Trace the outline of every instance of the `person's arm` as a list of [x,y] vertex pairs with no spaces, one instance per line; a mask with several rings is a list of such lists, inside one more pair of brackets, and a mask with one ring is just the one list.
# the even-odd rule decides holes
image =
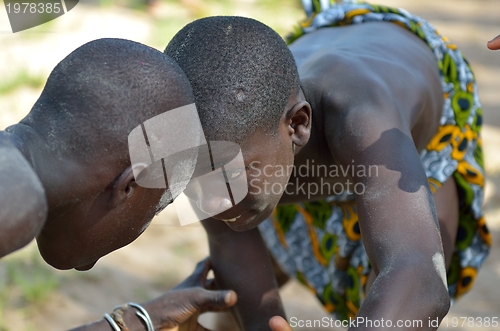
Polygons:
[[[333,154],[343,167],[350,165],[354,167],[358,176],[353,179],[358,187],[356,201],[362,240],[373,268],[377,275],[357,315],[358,321],[362,319],[380,322],[390,320],[392,325],[391,329],[418,330],[436,330],[429,325],[429,320],[442,319],[449,309],[449,298],[447,290],[443,251],[433,199],[426,177],[406,121],[390,102],[392,97],[388,96],[368,105],[361,103],[353,107],[342,117],[337,117],[328,140]],[[349,330],[377,330],[381,329],[357,323],[357,327]],[[409,323],[413,323],[413,327],[397,327],[398,320]],[[365,175],[357,170],[365,169]]]
[[[242,232],[235,232],[221,221],[207,219],[202,222],[207,232],[210,250],[210,259],[214,270],[217,287],[224,289],[232,289],[238,294],[238,302],[235,306],[235,317],[243,331],[263,331],[270,330],[270,318],[277,316],[285,317],[284,310],[279,296],[279,292],[269,255],[258,229]],[[276,323],[277,327],[282,324]]]
[[499,50],[500,48],[500,35],[499,35],[487,43],[487,47],[491,50]]
[[5,142],[5,133],[0,131],[0,170],[0,258],[9,254],[25,246],[34,239],[44,225],[47,209],[44,190],[38,178],[20,152]]
[[[180,284],[160,297],[142,305],[149,314],[156,330],[170,330],[178,326],[181,331],[191,331],[206,330],[198,324],[197,319],[200,313],[207,311],[218,311],[226,309],[235,304],[237,300],[236,295],[233,291],[223,290],[212,291],[204,289],[207,274],[210,269],[210,264],[208,260],[204,260],[198,264],[193,274]],[[124,311],[123,318],[125,324],[130,331],[142,331],[146,330],[145,326],[141,320],[135,315],[137,309],[129,307]],[[108,331],[113,330],[110,325],[106,320],[102,320],[73,329],[71,331]]]

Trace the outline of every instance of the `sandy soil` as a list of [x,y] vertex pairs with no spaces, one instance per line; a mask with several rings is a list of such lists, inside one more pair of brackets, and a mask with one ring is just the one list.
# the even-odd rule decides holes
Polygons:
[[[178,227],[174,210],[167,208],[141,237],[130,245],[105,257],[90,272],[56,271],[33,262],[37,260],[36,246],[32,245],[4,259],[0,265],[0,330],[62,330],[97,319],[120,303],[128,301],[143,301],[153,298],[174,285],[190,273],[196,262],[207,255],[206,241],[202,228],[198,225]],[[143,42],[162,50],[172,35],[192,18],[212,14],[235,14],[258,18],[283,33],[302,15],[296,6],[268,6],[265,1],[237,1],[225,6],[191,0],[181,4],[163,3],[151,9],[149,13],[114,7],[103,8],[91,7],[81,4],[68,14],[49,24],[21,34],[11,35],[4,10],[0,10],[0,74],[4,81],[16,76],[21,70],[26,70],[30,76],[46,78],[51,69],[67,54],[83,43],[99,37],[120,37]],[[442,326],[439,330],[493,330],[493,328],[451,326],[452,317],[500,317],[500,210],[500,98],[498,92],[500,88],[500,52],[487,51],[485,42],[500,33],[500,0],[451,0],[433,1],[385,0],[378,3],[402,7],[427,19],[445,35],[457,43],[471,63],[476,73],[485,115],[483,138],[487,165],[488,181],[485,206],[494,246],[490,257],[479,274],[474,289],[452,308],[448,316],[449,327]],[[21,87],[7,94],[0,94],[0,129],[16,122],[26,114],[40,93],[40,88]],[[294,316],[303,319],[318,319],[327,316],[310,293],[295,283],[290,283],[283,290],[283,297],[289,317]],[[25,268],[34,274],[39,273],[55,280],[55,289],[38,299],[29,299],[24,288],[8,279],[12,268]]]

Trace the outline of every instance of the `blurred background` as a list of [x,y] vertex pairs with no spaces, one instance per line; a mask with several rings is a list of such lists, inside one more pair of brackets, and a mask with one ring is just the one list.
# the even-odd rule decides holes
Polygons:
[[[93,269],[87,272],[57,271],[46,265],[40,258],[35,243],[1,260],[0,265],[0,331],[64,330],[98,319],[121,303],[131,301],[141,302],[154,298],[175,285],[191,273],[197,261],[208,255],[205,235],[200,225],[181,227],[177,225],[175,212],[168,208],[157,216],[147,231],[132,244],[101,259]],[[56,64],[76,48],[89,41],[105,37],[123,38],[138,41],[163,51],[173,35],[186,24],[195,19],[212,15],[237,15],[255,18],[267,24],[284,36],[304,17],[299,0],[179,0],[100,0],[84,1],[62,17],[32,29],[12,34],[3,3],[0,8],[0,130],[18,121],[27,114],[38,97],[50,72]],[[483,142],[488,176],[485,207],[494,245],[491,255],[480,272],[473,290],[453,307],[448,316],[448,327],[442,326],[439,330],[493,330],[494,328],[452,325],[452,317],[500,317],[500,196],[500,51],[493,52],[486,49],[486,41],[500,33],[500,0],[444,0],[438,1],[382,0],[375,3],[404,8],[425,18],[459,46],[472,65],[478,81],[484,112]],[[282,291],[288,316],[303,319],[319,319],[327,315],[309,292],[292,281]],[[209,318],[205,317],[203,323],[211,324]],[[305,328],[296,330],[315,330]]]

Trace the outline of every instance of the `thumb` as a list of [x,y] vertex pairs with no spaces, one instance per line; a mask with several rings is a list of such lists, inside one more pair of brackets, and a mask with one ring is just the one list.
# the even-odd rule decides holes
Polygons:
[[280,316],[275,316],[271,318],[269,322],[269,325],[273,331],[292,331],[292,328],[284,318]]
[[226,309],[236,304],[237,300],[237,296],[235,292],[231,290],[202,290],[199,296],[196,297],[196,304],[201,311],[208,311],[206,310],[214,311],[218,311]]
[[492,50],[496,50],[500,49],[500,35],[499,35],[487,43],[487,47]]

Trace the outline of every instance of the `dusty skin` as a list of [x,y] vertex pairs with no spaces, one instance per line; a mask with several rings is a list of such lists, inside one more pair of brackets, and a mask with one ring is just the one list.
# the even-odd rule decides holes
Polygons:
[[[44,300],[44,305],[25,309],[20,294],[11,293],[12,297],[4,307],[2,320],[9,330],[27,330],[31,329],[54,330],[67,328],[100,318],[103,313],[109,311],[118,303],[135,300],[139,297],[152,298],[182,280],[192,269],[196,261],[207,255],[203,230],[195,226],[172,231],[174,213],[167,211],[156,219],[143,236],[131,245],[101,260],[92,271],[84,274],[53,272],[54,277],[59,278],[59,287]],[[486,211],[493,237],[494,247],[490,257],[481,271],[474,289],[453,308],[448,316],[449,326],[441,326],[441,330],[493,330],[477,326],[451,327],[452,317],[491,317],[500,316],[500,305],[498,288],[500,264],[498,258],[498,230],[500,223],[500,185],[500,150],[498,144],[500,140],[500,116],[496,114],[500,106],[497,94],[500,83],[500,58],[498,53],[489,51],[485,46],[486,40],[498,33],[498,18],[495,10],[487,11],[485,7],[498,8],[499,1],[461,1],[459,7],[456,1],[418,1],[382,1],[387,4],[400,6],[426,18],[445,35],[456,41],[473,65],[479,83],[480,93],[485,113],[485,126],[483,138],[489,176],[486,200]],[[44,49],[76,48],[75,35],[79,44],[102,35],[97,30],[117,31],[108,33],[148,43],[151,29],[147,18],[121,10],[117,13],[103,11],[98,16],[92,11],[76,7],[74,12],[79,14],[79,25],[64,21],[60,24],[75,25],[75,34],[68,34],[65,42],[55,39],[44,43],[39,52],[25,51],[27,43],[21,43],[17,46],[3,41],[7,36],[2,35],[2,44],[10,49],[9,68],[16,63],[11,57],[19,57],[20,61],[44,72],[50,69],[50,55],[53,51],[46,53]],[[288,317],[295,316],[305,319],[319,319],[326,315],[304,288],[290,284],[283,292]],[[2,127],[12,124],[22,117],[39,93],[28,88],[22,88],[8,95],[0,95]],[[32,246],[5,260],[12,263],[30,257]],[[6,262],[0,266],[0,283],[6,278]],[[261,19],[272,26],[274,18],[282,15],[278,11],[270,18]],[[244,14],[249,4],[243,4],[235,13]],[[254,18],[267,9],[263,8],[250,13]],[[111,22],[122,28],[123,32],[112,30]],[[279,26],[290,26],[295,20],[290,19]],[[163,41],[151,45],[161,49],[165,45]],[[35,49],[36,42],[32,40],[30,49]],[[11,290],[21,292],[16,287]],[[126,26],[134,25],[133,29]],[[4,56],[3,49],[0,56]]]

